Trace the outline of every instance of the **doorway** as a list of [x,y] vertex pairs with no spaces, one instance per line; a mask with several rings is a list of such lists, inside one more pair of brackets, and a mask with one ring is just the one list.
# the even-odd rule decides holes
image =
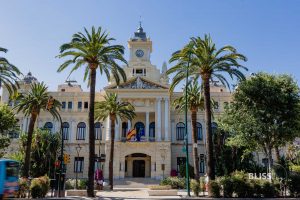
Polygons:
[[132,171],[133,177],[145,177],[145,160],[133,160],[133,173]]

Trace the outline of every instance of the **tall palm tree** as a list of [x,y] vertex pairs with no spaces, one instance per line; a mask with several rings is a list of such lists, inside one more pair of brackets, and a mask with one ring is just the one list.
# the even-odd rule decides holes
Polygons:
[[[2,84],[6,87],[10,94],[17,90],[17,82],[16,82],[18,78],[17,76],[21,74],[21,73],[17,67],[16,67],[12,64],[5,58],[4,57],[0,57],[0,89],[2,86]],[[0,52],[2,52],[6,53],[8,50],[4,48],[0,47]]]
[[60,108],[61,104],[56,100],[54,100],[53,105],[53,109],[52,109],[48,111],[46,108],[48,101],[50,97],[48,92],[47,91],[47,87],[43,82],[41,83],[32,83],[30,91],[26,94],[20,94],[17,98],[17,99],[19,103],[13,108],[16,109],[17,113],[22,112],[23,112],[25,116],[30,116],[30,120],[28,130],[27,136],[26,147],[24,167],[23,176],[25,177],[29,177],[30,163],[31,146],[34,127],[37,118],[40,113],[40,111],[46,111],[50,113],[55,119],[59,119],[58,114],[59,116],[58,109]]
[[111,123],[110,127],[111,133],[111,146],[110,150],[109,167],[109,175],[110,189],[113,190],[113,169],[114,151],[115,129],[115,123],[121,123],[116,119],[127,120],[132,120],[136,115],[134,111],[135,111],[135,109],[131,103],[127,102],[120,102],[119,103],[117,94],[113,93],[105,96],[105,100],[100,102],[97,102],[95,106],[95,115],[97,120],[102,120],[102,121],[108,118],[109,117]]
[[[214,163],[211,120],[211,109],[210,86],[210,82],[214,78],[220,81],[225,86],[229,87],[229,83],[223,73],[229,75],[232,79],[236,78],[239,80],[244,80],[246,76],[239,70],[242,69],[247,70],[247,68],[239,64],[239,60],[244,61],[248,60],[244,55],[237,53],[237,50],[233,47],[228,45],[221,48],[217,49],[210,36],[205,35],[204,39],[197,37],[193,37],[189,43],[181,50],[174,53],[169,62],[173,62],[177,61],[177,64],[168,70],[167,74],[176,73],[169,90],[174,90],[175,86],[186,78],[186,70],[190,76],[195,76],[201,79],[203,87],[204,96],[205,118],[206,137],[207,149],[207,164],[208,168],[207,172],[209,180],[215,180],[215,168]],[[191,66],[187,69],[187,63]]]
[[94,197],[94,175],[95,165],[94,167],[95,159],[94,157],[95,153],[94,114],[95,97],[96,75],[96,71],[98,68],[101,75],[104,72],[108,80],[110,80],[110,72],[118,85],[120,82],[120,76],[124,82],[126,79],[126,75],[123,69],[118,65],[116,61],[120,61],[127,64],[127,63],[123,56],[124,52],[124,47],[120,45],[110,45],[110,42],[114,40],[114,38],[110,38],[106,32],[100,27],[96,30],[93,26],[91,32],[84,28],[84,33],[79,32],[73,35],[71,42],[64,44],[60,47],[60,53],[59,58],[70,57],[58,68],[58,72],[62,71],[72,64],[73,67],[70,74],[84,65],[85,67],[84,81],[88,78],[88,83],[90,87],[89,120],[89,152],[88,185],[87,192],[89,197]]

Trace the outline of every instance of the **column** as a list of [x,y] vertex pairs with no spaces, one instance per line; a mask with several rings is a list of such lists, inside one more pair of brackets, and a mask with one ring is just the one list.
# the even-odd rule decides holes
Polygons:
[[172,129],[171,134],[171,141],[174,142],[176,141],[176,133],[175,126],[175,122],[176,121],[172,120],[171,125],[171,131]]
[[119,141],[119,131],[120,133],[119,129],[121,121],[122,120],[118,117],[115,123],[115,141]]
[[147,110],[146,115],[146,124],[145,131],[146,137],[146,141],[149,141],[149,113]]
[[128,129],[127,131],[128,133],[131,128],[131,122],[132,121],[128,120]]
[[107,117],[106,122],[106,141],[109,141],[111,137],[110,136],[111,132],[110,134],[110,119],[111,118]]
[[165,98],[165,136],[164,140],[167,141],[169,141],[169,99],[167,98]]
[[71,123],[71,130],[70,137],[70,141],[76,143],[76,140],[77,136],[76,138],[77,130],[77,125],[75,120],[72,120]]
[[157,98],[156,105],[157,103],[156,113],[157,111],[156,117],[157,115],[156,122],[157,123],[155,123],[157,127],[156,136],[157,134],[157,141],[161,141],[161,98]]

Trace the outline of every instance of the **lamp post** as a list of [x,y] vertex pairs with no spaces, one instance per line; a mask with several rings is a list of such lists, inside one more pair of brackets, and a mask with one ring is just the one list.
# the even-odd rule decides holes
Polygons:
[[187,116],[188,106],[187,97],[188,79],[189,73],[188,73],[190,61],[190,58],[191,54],[189,54],[189,58],[186,69],[186,77],[185,94],[185,139],[186,157],[186,181],[187,191],[187,195],[190,196],[190,185],[189,168],[189,160],[188,143],[188,137],[187,120]]
[[[77,143],[77,146],[75,147],[77,154],[77,158],[79,158],[79,154],[82,148],[79,143],[78,145]],[[78,170],[77,169],[78,163],[77,161],[76,172],[75,170],[76,174],[76,182],[75,189],[78,189]]]

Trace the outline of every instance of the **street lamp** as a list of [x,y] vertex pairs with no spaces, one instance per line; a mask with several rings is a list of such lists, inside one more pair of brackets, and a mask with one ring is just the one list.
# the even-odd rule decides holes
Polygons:
[[[76,171],[76,182],[75,189],[78,189],[78,169],[77,171],[78,167],[78,162],[75,164],[77,164],[75,169],[76,169],[75,173]],[[77,146],[75,147],[77,154],[77,160],[79,158],[79,154],[82,148],[79,143],[78,145],[77,143]]]
[[189,168],[189,160],[188,143],[188,137],[187,120],[188,103],[187,96],[188,82],[189,71],[188,73],[190,62],[191,53],[189,53],[189,58],[186,69],[186,77],[185,94],[185,139],[186,157],[186,178],[187,194],[188,196],[192,196],[190,194],[190,185]]

